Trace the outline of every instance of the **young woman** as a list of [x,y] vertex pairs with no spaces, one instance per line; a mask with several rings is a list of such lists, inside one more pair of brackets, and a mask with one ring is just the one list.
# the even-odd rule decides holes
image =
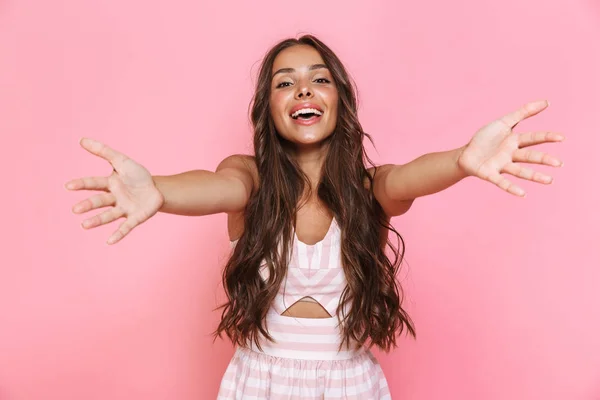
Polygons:
[[[524,191],[501,174],[506,174],[544,184],[551,183],[551,177],[516,163],[527,163],[560,166],[561,160],[530,148],[537,144],[561,141],[564,137],[553,132],[515,133],[512,129],[522,120],[546,109],[547,101],[532,102],[480,129],[466,145],[450,151],[428,154],[406,164],[374,166],[364,152],[363,141],[369,137],[358,122],[355,92],[346,70],[335,54],[313,35],[299,38],[284,40],[268,52],[261,66],[251,111],[254,134],[254,155],[233,155],[222,161],[215,171],[191,171],[172,176],[154,176],[130,158],[98,142],[85,138],[80,143],[86,150],[107,160],[114,168],[111,176],[76,179],[66,184],[68,189],[101,191],[73,207],[76,214],[104,207],[111,208],[82,222],[85,229],[126,218],[107,242],[113,245],[158,211],[184,215],[228,214],[228,229],[234,251],[222,274],[227,299],[216,334],[226,334],[238,348],[224,375],[219,393],[219,399],[390,399],[386,378],[368,348],[375,345],[387,352],[395,346],[397,335],[405,330],[415,335],[413,324],[401,305],[402,291],[395,278],[404,253],[403,240],[390,224],[390,218],[405,213],[416,198],[441,191],[470,175],[494,184],[513,195],[524,196]],[[391,259],[385,254],[386,244],[394,253]],[[387,239],[391,231],[397,240]]]

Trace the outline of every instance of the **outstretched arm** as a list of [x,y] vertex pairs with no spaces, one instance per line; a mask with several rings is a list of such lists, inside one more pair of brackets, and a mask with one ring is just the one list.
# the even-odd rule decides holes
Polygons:
[[513,133],[513,128],[521,121],[542,111],[549,105],[545,100],[527,104],[518,110],[503,117],[481,128],[465,146],[450,151],[426,154],[404,165],[387,165],[380,167],[375,176],[374,189],[376,198],[390,216],[399,215],[407,211],[416,198],[435,193],[447,188],[468,176],[474,176],[489,182],[514,195],[524,196],[526,191],[501,174],[509,174],[516,177],[548,185],[553,179],[549,176],[516,163],[525,163],[545,165],[557,167],[563,165],[559,159],[528,147],[544,143],[562,141],[565,137],[555,132],[532,132],[521,134]]
[[105,210],[83,221],[82,226],[87,229],[110,223],[121,218],[125,219],[108,239],[108,244],[114,244],[121,240],[137,226],[149,219],[159,211],[183,215],[204,215],[222,212],[231,213],[243,210],[257,180],[256,168],[253,159],[248,156],[231,156],[223,160],[215,172],[207,171],[192,171],[170,176],[152,176],[146,168],[125,155],[97,141],[85,138],[80,141],[81,146],[92,154],[105,159],[114,169],[109,176],[88,177],[71,180],[64,186],[69,190],[91,190],[99,192],[74,205],[73,213],[80,214],[101,208],[110,207]]
[[220,213],[233,213],[243,211],[250,196],[254,189],[257,174],[255,165],[251,156],[234,155],[227,158],[220,163],[215,172],[203,170],[195,170],[169,176],[154,176],[153,180],[157,188],[164,195],[164,202],[159,211],[169,213],[181,215],[196,216]]

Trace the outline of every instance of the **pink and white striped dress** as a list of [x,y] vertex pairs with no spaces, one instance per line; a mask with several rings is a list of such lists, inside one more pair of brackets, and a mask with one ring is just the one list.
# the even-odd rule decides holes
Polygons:
[[[387,382],[378,362],[367,348],[356,350],[347,348],[337,351],[341,342],[340,330],[336,310],[346,282],[341,262],[340,239],[340,230],[334,218],[324,239],[313,245],[304,244],[294,235],[292,255],[286,279],[279,291],[266,317],[267,328],[275,341],[261,340],[262,351],[254,345],[238,347],[222,378],[218,399],[262,400],[266,399],[275,400],[350,399],[371,400],[391,399]],[[309,297],[320,303],[333,318],[298,318],[280,315],[289,307],[304,297]],[[261,269],[261,275],[266,279],[268,271]]]

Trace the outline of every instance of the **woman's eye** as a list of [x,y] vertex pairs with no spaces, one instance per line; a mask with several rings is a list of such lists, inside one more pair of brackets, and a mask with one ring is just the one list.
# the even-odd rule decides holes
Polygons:
[[315,82],[320,83],[330,83],[330,81],[328,79],[324,78],[317,78],[315,81]]
[[287,82],[282,82],[277,85],[276,88],[279,88],[286,87],[292,84],[293,83],[289,82],[285,81]]

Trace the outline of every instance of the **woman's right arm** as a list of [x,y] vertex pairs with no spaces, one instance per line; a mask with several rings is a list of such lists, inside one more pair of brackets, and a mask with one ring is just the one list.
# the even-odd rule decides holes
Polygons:
[[232,155],[223,160],[214,172],[203,170],[195,170],[168,176],[153,176],[154,183],[163,196],[164,201],[159,211],[174,214],[192,216],[198,216],[219,213],[234,213],[243,211],[257,183],[257,172],[253,157],[244,155]]
[[243,211],[250,196],[258,182],[258,175],[253,157],[238,155],[231,156],[222,161],[215,172],[205,171],[192,171],[170,176],[152,176],[146,168],[125,155],[97,141],[85,138],[80,141],[81,146],[91,153],[106,160],[113,167],[113,172],[107,177],[102,176],[88,177],[71,180],[64,186],[69,190],[92,190],[98,192],[78,203],[72,209],[74,213],[81,214],[101,208],[110,207],[99,213],[84,220],[82,224],[83,228],[88,229],[107,224],[122,218],[126,218],[108,240],[107,244],[114,244],[121,240],[133,229],[160,211],[182,215],[207,215],[221,212],[232,213]]

